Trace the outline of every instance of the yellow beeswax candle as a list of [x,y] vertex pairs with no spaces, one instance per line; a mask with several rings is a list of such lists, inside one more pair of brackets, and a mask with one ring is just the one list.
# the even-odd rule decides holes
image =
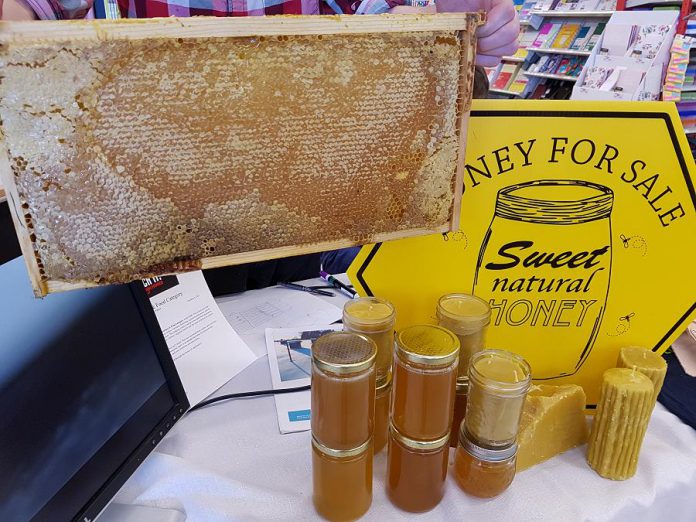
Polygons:
[[617,367],[622,368],[636,369],[648,377],[652,382],[654,387],[653,402],[656,402],[659,393],[663,384],[667,369],[667,364],[664,358],[649,350],[643,347],[635,346],[621,348],[617,363]]
[[624,480],[633,476],[636,472],[638,457],[653,406],[653,385],[650,379],[635,369],[613,368],[604,372],[600,397],[588,444],[587,460],[590,466],[601,476],[613,480]]
[[349,301],[344,305],[343,314],[344,330],[362,334],[372,339],[377,344],[377,355],[375,364],[377,381],[382,382],[389,380],[391,375],[394,344],[395,309],[389,301],[373,297],[365,297]]
[[467,294],[448,294],[440,298],[436,312],[439,325],[453,332],[459,339],[460,345],[458,381],[466,380],[470,360],[473,354],[485,349],[485,336],[487,327],[490,321],[491,309],[488,302],[475,296]]
[[525,360],[518,355],[500,350],[484,350],[473,355],[469,368],[469,385],[467,406],[464,422],[466,432],[474,444],[489,448],[498,448],[508,446],[515,442],[518,433],[520,418],[526,395],[531,383],[531,369]]

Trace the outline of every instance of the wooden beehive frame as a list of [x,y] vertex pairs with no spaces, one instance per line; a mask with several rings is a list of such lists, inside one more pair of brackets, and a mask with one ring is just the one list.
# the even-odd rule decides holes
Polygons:
[[[484,21],[481,14],[460,13],[433,15],[325,16],[295,16],[225,19],[203,17],[199,18],[72,22],[0,22],[0,48],[22,45],[64,45],[68,42],[94,41],[105,42],[116,40],[182,39],[276,36],[328,35],[382,33],[403,33],[455,31],[459,34],[460,56],[458,111],[459,150],[454,187],[454,204],[451,209],[449,222],[443,226],[428,229],[388,231],[371,236],[369,241],[381,241],[457,229],[461,199],[465,143],[473,80],[473,63],[476,47],[475,30]],[[38,297],[49,293],[98,285],[108,281],[51,279],[44,274],[36,250],[26,203],[18,190],[6,146],[4,141],[0,153],[0,180],[5,187],[16,230],[35,293]],[[301,245],[291,245],[231,254],[203,257],[198,260],[173,260],[165,267],[160,267],[148,273],[139,273],[133,278],[198,269],[204,269],[345,247],[357,244],[352,240],[340,239]]]

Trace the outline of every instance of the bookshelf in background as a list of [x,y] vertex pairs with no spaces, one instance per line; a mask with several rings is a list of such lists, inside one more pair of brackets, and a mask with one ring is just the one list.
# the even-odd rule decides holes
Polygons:
[[696,74],[696,22],[696,0],[618,0],[617,5],[626,10],[680,10],[677,28],[677,35],[672,45],[670,62],[665,76],[663,88],[663,100],[675,102],[694,156],[696,159],[696,82],[695,78]]
[[503,58],[501,65],[490,72],[492,95],[496,97],[511,97],[568,99],[573,85],[580,73],[585,61],[598,41],[607,20],[615,10],[617,0],[527,0],[517,5],[522,28],[519,41],[521,46],[515,55]]
[[696,39],[690,36],[676,35],[671,50],[671,57],[665,78],[663,90],[663,100],[675,102],[693,154],[696,159]]

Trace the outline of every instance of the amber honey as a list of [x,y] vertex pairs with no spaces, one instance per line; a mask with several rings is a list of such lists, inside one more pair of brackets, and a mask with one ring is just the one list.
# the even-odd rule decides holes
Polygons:
[[344,305],[343,314],[344,330],[362,334],[372,339],[377,346],[376,369],[377,381],[383,381],[389,379],[391,374],[394,339],[395,309],[389,301],[373,297],[365,297],[349,301]]
[[425,441],[438,439],[449,434],[452,420],[459,346],[456,336],[447,330],[436,326],[423,325],[406,328],[398,334],[395,353],[392,392],[391,421],[397,430],[405,436],[417,440]]
[[334,451],[324,447],[313,438],[312,455],[313,487],[313,500],[316,511],[325,519],[333,521],[347,521],[356,520],[366,513],[372,503],[372,469],[373,455],[371,441],[356,449],[347,451]]
[[372,437],[374,425],[375,391],[375,374],[374,363],[376,355],[376,348],[373,341],[362,335],[346,332],[333,332],[320,337],[312,347],[311,424],[312,433],[319,443],[334,450],[348,450],[359,446]]
[[386,445],[388,437],[389,415],[389,410],[391,395],[391,381],[389,380],[382,385],[378,387],[376,391],[375,410],[374,437],[374,454],[379,453]]
[[498,450],[493,450],[482,448],[469,440],[465,433],[461,433],[459,444],[455,454],[454,471],[456,481],[465,492],[476,497],[487,498],[499,495],[509,487],[515,477],[517,447],[514,443],[506,448]]
[[455,447],[458,445],[460,429],[466,413],[468,390],[468,381],[460,382],[458,381],[456,385],[456,392],[453,411],[453,417],[450,435],[450,446]]
[[431,510],[438,505],[444,495],[448,461],[449,447],[448,443],[449,434],[439,440],[428,442],[415,441],[400,434],[394,427],[390,426],[388,446],[387,479],[386,487],[387,495],[395,506],[408,512],[422,512]]

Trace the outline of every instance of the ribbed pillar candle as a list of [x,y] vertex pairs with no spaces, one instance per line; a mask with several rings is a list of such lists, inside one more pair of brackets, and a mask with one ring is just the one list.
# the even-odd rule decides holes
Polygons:
[[625,480],[635,475],[640,449],[654,404],[653,398],[654,388],[650,379],[637,370],[622,368],[607,369],[604,374],[600,398],[588,445],[587,459],[590,466],[601,476],[613,480]]

